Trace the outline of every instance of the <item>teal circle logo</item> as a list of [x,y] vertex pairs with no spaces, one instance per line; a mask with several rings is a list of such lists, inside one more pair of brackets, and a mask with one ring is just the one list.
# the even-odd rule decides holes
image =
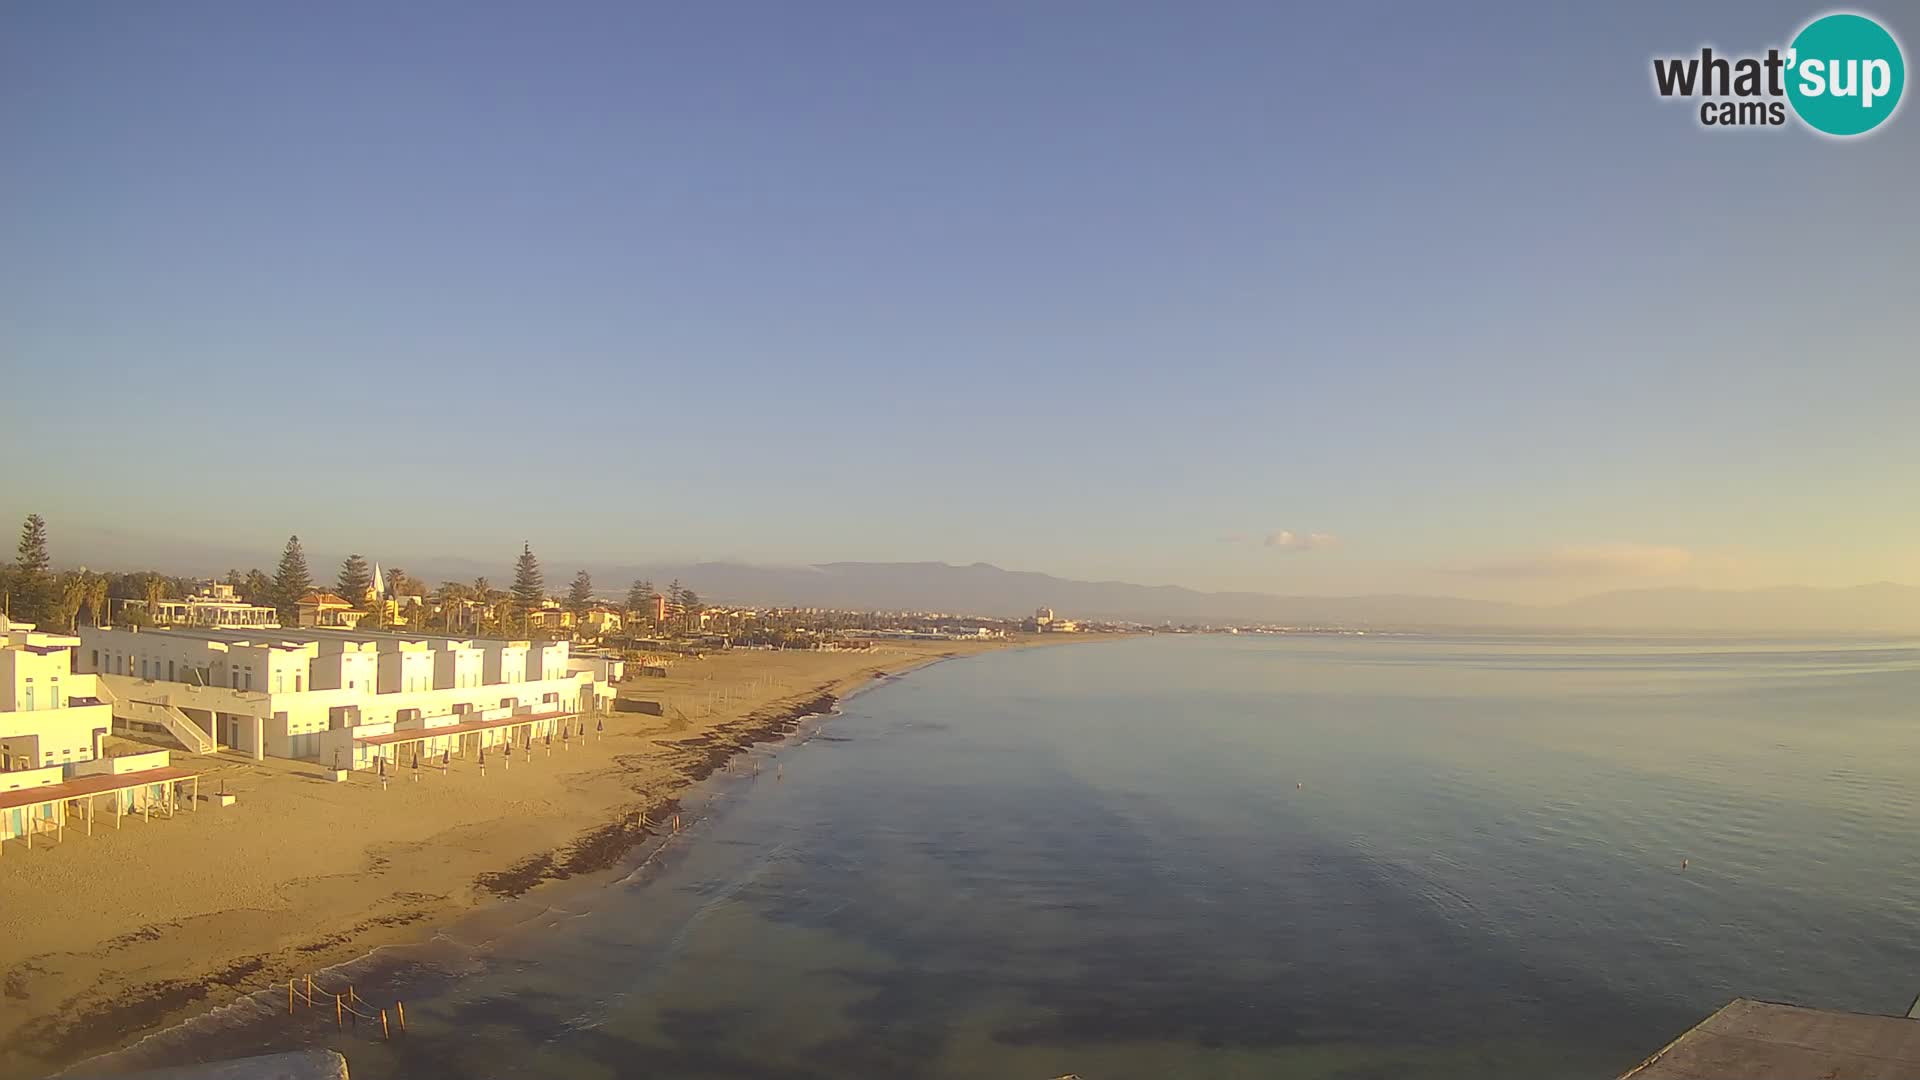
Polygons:
[[1801,120],[1822,133],[1841,137],[1865,134],[1894,114],[1904,89],[1904,59],[1897,40],[1875,20],[1853,13],[1836,13],[1818,18],[1801,30],[1791,43],[1788,56],[1788,98]]

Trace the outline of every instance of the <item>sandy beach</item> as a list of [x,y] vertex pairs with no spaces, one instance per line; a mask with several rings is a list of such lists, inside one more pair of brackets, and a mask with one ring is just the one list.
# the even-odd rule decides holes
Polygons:
[[[1020,643],[890,643],[867,653],[733,652],[677,662],[667,678],[632,678],[620,686],[621,697],[661,702],[663,716],[624,711],[607,716],[605,734],[511,763],[491,758],[483,776],[474,760],[395,774],[385,788],[368,772],[338,784],[311,762],[175,754],[175,763],[202,769],[201,802],[173,817],[97,827],[91,838],[70,827],[63,842],[37,840],[32,851],[10,842],[0,872],[0,1076],[36,1076],[111,1049],[241,995],[356,957],[380,945],[417,940],[480,905],[538,887],[542,881],[603,871],[673,813],[677,794],[745,747],[790,731],[796,717],[820,710],[882,673],[897,673],[936,660]],[[237,797],[231,807],[213,806],[210,796],[220,789]]]

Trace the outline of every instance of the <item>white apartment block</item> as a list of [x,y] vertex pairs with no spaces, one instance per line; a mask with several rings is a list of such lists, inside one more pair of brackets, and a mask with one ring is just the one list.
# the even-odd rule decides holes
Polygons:
[[81,671],[98,674],[115,698],[115,716],[125,722],[158,721],[186,742],[203,733],[207,743],[260,756],[276,756],[365,768],[403,732],[509,717],[533,717],[519,728],[521,735],[547,733],[567,718],[608,706],[614,688],[568,663],[568,643],[486,640],[320,629],[229,630],[209,629],[140,630],[120,627],[83,630],[75,661]]
[[111,731],[111,708],[102,702],[97,679],[91,674],[76,673],[75,650],[82,644],[78,637],[38,632],[31,624],[0,619],[5,638],[0,641],[0,773],[69,766],[94,760],[102,755],[102,739]]

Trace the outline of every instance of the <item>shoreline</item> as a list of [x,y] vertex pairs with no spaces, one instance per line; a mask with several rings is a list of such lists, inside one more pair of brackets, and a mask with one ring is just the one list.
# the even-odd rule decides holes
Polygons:
[[[611,713],[602,749],[593,745],[478,781],[470,771],[399,781],[390,792],[363,775],[338,786],[317,778],[312,763],[195,758],[245,789],[236,808],[141,824],[149,843],[203,863],[245,857],[277,825],[300,829],[351,825],[379,830],[400,820],[379,802],[405,796],[428,818],[413,837],[326,844],[289,877],[246,882],[280,909],[223,904],[219,896],[171,889],[168,904],[143,904],[140,885],[117,873],[114,858],[134,834],[113,834],[114,851],[87,850],[104,838],[75,839],[0,867],[0,1047],[0,1077],[60,1072],[123,1052],[154,1036],[299,977],[365,961],[392,947],[426,944],[458,924],[567,880],[583,885],[615,871],[639,848],[674,835],[664,826],[686,792],[756,746],[782,741],[863,690],[945,659],[1073,641],[1055,638],[986,643],[942,642],[935,648],[892,648],[877,654],[742,654],[721,662],[699,661],[705,682],[636,680],[621,684],[621,697],[677,699],[670,715]],[[93,913],[94,934],[71,935],[87,948],[31,948],[35,917],[58,911],[57,890],[76,885],[124,891],[127,901]],[[157,856],[145,860],[149,872],[221,892],[250,876],[237,865],[208,869]],[[249,821],[248,809],[285,802],[298,819]],[[398,863],[417,870],[428,861],[398,892],[382,880]],[[783,675],[766,694],[747,692],[771,681],[764,670],[779,663]],[[736,708],[713,709],[718,692],[745,698]],[[686,715],[704,689],[710,711],[698,719]],[[462,798],[466,817],[435,801]],[[290,810],[277,805],[261,818],[285,818]],[[194,825],[205,835],[202,849],[192,847]],[[244,924],[226,932],[213,925],[224,920]]]

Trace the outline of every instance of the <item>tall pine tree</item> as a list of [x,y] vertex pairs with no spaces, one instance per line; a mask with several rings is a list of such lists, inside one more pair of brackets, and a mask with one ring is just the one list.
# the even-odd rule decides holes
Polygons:
[[670,582],[668,589],[665,595],[667,600],[666,622],[670,625],[684,612],[683,598],[684,588],[678,578]]
[[342,564],[337,581],[339,595],[348,602],[357,606],[365,602],[373,584],[373,574],[369,563],[361,554],[349,554]]
[[567,607],[578,616],[583,616],[593,603],[592,583],[588,572],[581,568],[570,585],[567,596]]
[[516,561],[511,595],[515,605],[522,613],[538,607],[545,598],[543,576],[537,559],[530,550],[530,544],[523,543],[523,551]]
[[297,535],[291,535],[284,549],[273,582],[272,596],[282,624],[288,626],[294,625],[297,619],[297,605],[300,600],[313,590],[314,584],[301,542]]
[[47,623],[55,606],[54,585],[50,570],[50,559],[46,523],[37,512],[24,520],[17,551],[18,557],[10,577],[11,603],[9,610],[12,618],[38,624]]

